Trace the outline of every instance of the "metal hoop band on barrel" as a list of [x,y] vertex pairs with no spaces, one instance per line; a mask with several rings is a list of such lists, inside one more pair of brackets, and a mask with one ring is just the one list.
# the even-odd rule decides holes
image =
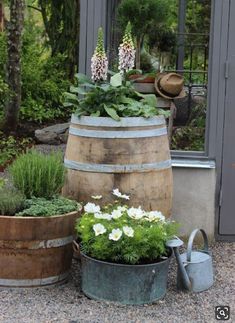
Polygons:
[[171,167],[171,160],[167,160],[160,162],[145,164],[126,164],[124,165],[100,164],[78,163],[80,162],[73,161],[66,159],[64,159],[64,164],[66,168],[77,170],[88,172],[107,173],[121,173],[142,172],[146,172],[148,171],[166,169]]
[[48,240],[32,241],[25,241],[25,243],[21,241],[14,241],[0,240],[0,248],[11,249],[22,249],[22,246],[24,249],[31,250],[44,249],[61,247],[69,244],[73,242],[74,237],[73,236],[69,236],[67,237]]
[[154,126],[165,125],[165,118],[162,116],[158,116],[146,119],[145,119],[141,117],[130,117],[120,118],[120,121],[116,121],[111,118],[107,117],[96,117],[82,116],[78,118],[77,116],[73,115],[72,114],[71,123],[74,124],[86,126],[103,127],[139,127]]
[[0,287],[33,287],[47,285],[58,283],[63,281],[67,279],[69,275],[69,273],[68,271],[60,275],[45,278],[35,279],[0,279]]
[[109,131],[91,130],[74,128],[70,126],[69,133],[70,134],[77,136],[83,137],[98,138],[111,138],[115,139],[115,138],[119,139],[126,138],[142,138],[153,137],[162,136],[167,134],[167,130],[165,126],[161,128],[155,129],[146,130],[138,131],[140,130],[130,131]]

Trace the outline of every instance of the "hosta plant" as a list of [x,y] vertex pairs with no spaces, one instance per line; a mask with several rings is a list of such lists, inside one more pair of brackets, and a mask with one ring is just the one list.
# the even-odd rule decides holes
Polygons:
[[[145,211],[140,206],[137,208],[124,205],[117,200],[115,203],[102,207],[94,203],[87,203],[84,208],[84,213],[77,223],[76,228],[80,241],[81,251],[87,255],[97,259],[111,262],[129,264],[138,264],[149,263],[161,260],[168,256],[168,251],[165,245],[166,241],[172,238],[177,232],[178,225],[174,222],[166,219],[162,213],[158,211]],[[120,200],[130,199],[128,195],[120,193],[118,189],[114,189],[113,194]]]

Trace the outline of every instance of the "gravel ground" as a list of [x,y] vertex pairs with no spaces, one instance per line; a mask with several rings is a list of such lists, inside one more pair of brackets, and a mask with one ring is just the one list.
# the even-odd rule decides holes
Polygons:
[[80,289],[80,283],[79,262],[74,259],[70,280],[65,284],[59,286],[29,289],[0,289],[0,322],[9,323],[41,323],[52,322],[75,323],[93,323],[104,322],[113,323],[117,322],[124,323],[154,323],[158,322],[165,323],[217,322],[215,319],[215,306],[222,305],[229,305],[231,308],[231,317],[230,322],[235,322],[235,288],[234,265],[234,257],[235,243],[216,243],[211,246],[213,254],[215,273],[215,284],[208,290],[201,293],[191,293],[178,292],[176,289],[176,266],[174,261],[172,261],[168,283],[168,290],[166,296],[162,299],[151,305],[137,306],[127,306],[104,302],[100,302],[89,299],[83,295]]
[[[217,322],[215,318],[215,306],[224,305],[230,306],[231,310],[231,318],[228,322],[235,322],[235,284],[234,259],[235,243],[220,243],[216,242],[211,246],[213,257],[215,273],[215,283],[209,290],[201,293],[190,293],[178,292],[176,289],[176,265],[174,259],[171,263],[168,282],[168,290],[166,296],[162,299],[151,305],[137,306],[127,306],[91,300],[82,294],[80,287],[80,265],[78,261],[74,260],[71,272],[71,276],[68,283],[58,286],[28,289],[0,289],[0,322],[7,323],[44,323],[51,322],[74,323],[102,323],[104,322],[113,323],[117,322],[122,323],[166,323]],[[60,146],[37,145],[37,149],[46,153],[52,150],[64,149],[66,145]]]

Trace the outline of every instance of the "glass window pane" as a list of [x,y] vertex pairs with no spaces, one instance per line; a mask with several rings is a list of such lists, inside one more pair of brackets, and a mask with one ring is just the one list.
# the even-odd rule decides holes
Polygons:
[[[144,74],[148,74],[148,76],[156,76],[156,73],[163,72],[171,73],[176,72],[184,77],[186,97],[174,100],[176,107],[174,115],[171,140],[171,150],[204,151],[205,141],[205,127],[206,123],[208,68],[211,0],[115,0],[113,2],[109,44],[109,52],[112,69],[117,71],[118,65],[118,46],[120,42],[126,22],[130,20],[133,26],[133,34],[135,37],[136,44],[140,44],[140,68]],[[169,101],[159,98],[159,106],[170,105]],[[141,89],[138,84],[138,89]]]

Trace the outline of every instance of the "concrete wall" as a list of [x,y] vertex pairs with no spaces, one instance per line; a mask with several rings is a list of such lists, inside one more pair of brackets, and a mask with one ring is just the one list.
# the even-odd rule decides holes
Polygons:
[[181,224],[181,232],[182,236],[188,235],[194,228],[203,228],[209,236],[210,240],[214,238],[215,214],[215,196],[216,176],[215,169],[179,168],[174,166],[173,171],[174,186],[173,205],[173,219]]

